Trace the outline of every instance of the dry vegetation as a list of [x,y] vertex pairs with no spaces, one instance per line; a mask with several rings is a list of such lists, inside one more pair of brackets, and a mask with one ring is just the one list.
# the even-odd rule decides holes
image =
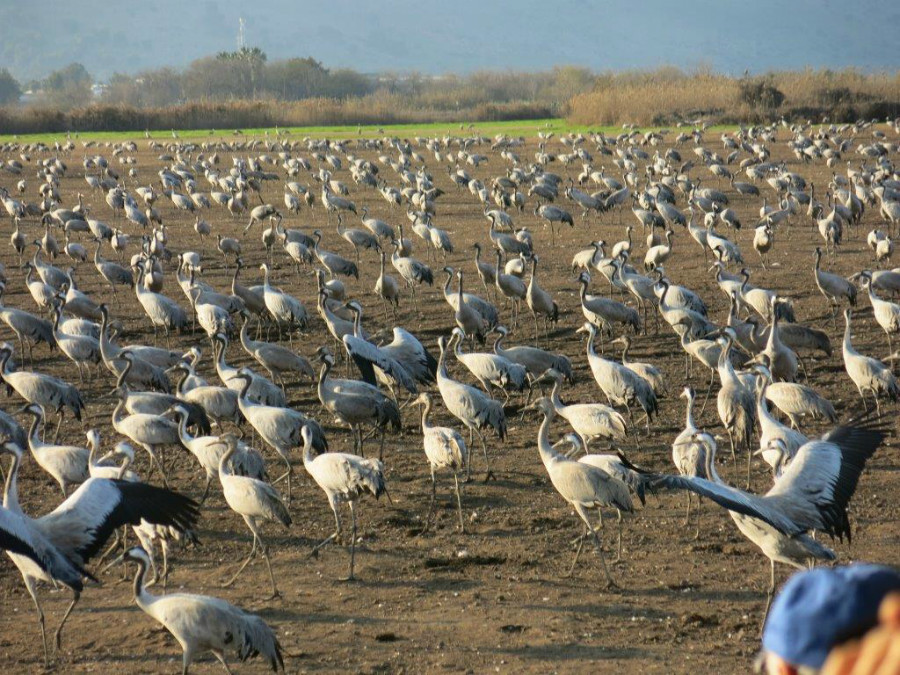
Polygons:
[[714,123],[734,123],[764,121],[780,115],[788,119],[812,119],[818,122],[827,117],[834,121],[892,117],[900,114],[900,74],[863,74],[855,70],[779,72],[756,78],[735,78],[704,71],[689,74],[677,69],[661,69],[656,71],[600,75],[592,92],[575,95],[570,103],[568,118],[572,123],[609,125],[629,122],[641,125],[666,124],[698,119]]

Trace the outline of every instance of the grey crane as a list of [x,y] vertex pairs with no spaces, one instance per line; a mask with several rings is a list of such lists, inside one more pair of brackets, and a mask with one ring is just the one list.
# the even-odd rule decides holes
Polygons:
[[4,342],[0,347],[0,378],[29,404],[36,404],[46,411],[52,410],[58,414],[58,422],[54,438],[58,437],[59,430],[67,407],[71,411],[76,420],[81,421],[85,407],[81,394],[78,389],[58,378],[45,374],[34,372],[14,372],[9,370],[9,361],[12,355],[12,346]]
[[512,315],[513,331],[517,326],[520,302],[526,298],[527,291],[527,287],[523,281],[518,277],[514,275],[501,272],[501,265],[503,257],[502,251],[497,250],[497,261],[495,269],[495,287],[507,300],[512,306]]
[[896,334],[900,333],[900,305],[880,298],[875,293],[872,287],[871,277],[866,275],[862,275],[861,280],[862,284],[867,291],[876,321],[881,328],[885,331],[888,340],[889,352],[893,352],[891,338],[892,334]]
[[139,275],[134,287],[137,298],[152,325],[155,336],[158,328],[164,328],[168,345],[170,330],[175,329],[182,331],[187,327],[188,322],[187,313],[173,300],[165,295],[148,290],[144,284],[145,273],[143,267],[138,267]]
[[23,355],[27,355],[29,361],[33,363],[33,346],[42,342],[47,344],[51,350],[56,346],[53,324],[44,318],[35,316],[23,310],[5,306],[2,300],[2,296],[5,289],[5,284],[0,284],[0,319],[14,332],[19,343],[20,350]]
[[[710,444],[714,447],[715,443],[705,432],[701,433],[694,423],[693,410],[695,402],[695,393],[692,387],[685,386],[680,396],[687,399],[685,428],[678,434],[672,445],[672,457],[674,465],[681,476],[709,478],[706,472],[707,460]],[[687,506],[685,518],[685,526],[690,527],[691,501],[692,492],[687,491]],[[695,540],[700,538],[700,513],[699,508],[702,502],[702,497],[698,497]]]
[[187,675],[190,664],[194,661],[197,652],[210,651],[229,673],[225,653],[230,647],[242,662],[258,655],[265,659],[275,672],[284,668],[281,646],[271,628],[257,616],[246,612],[220,599],[208,596],[180,593],[157,596],[148,593],[144,579],[150,564],[150,558],[143,548],[134,546],[110,564],[134,562],[138,567],[134,581],[134,599],[139,608],[163,626],[181,645],[183,652],[182,674]]
[[623,324],[630,327],[637,333],[641,327],[640,314],[634,309],[620,302],[597,295],[588,293],[588,288],[591,282],[591,277],[588,272],[584,271],[579,274],[578,281],[580,285],[580,302],[584,317],[601,332],[601,342],[603,329],[612,332],[612,324]]
[[320,426],[300,411],[285,407],[266,405],[255,402],[247,398],[247,394],[253,382],[253,375],[249,370],[242,368],[234,377],[243,384],[238,399],[239,408],[243,416],[265,443],[276,451],[286,465],[286,471],[273,482],[277,483],[286,478],[288,487],[288,502],[292,500],[292,479],[293,470],[290,460],[290,450],[300,445],[300,428],[307,424],[315,434],[317,447],[323,450],[327,450],[327,441]]
[[401,386],[411,394],[418,394],[416,381],[401,363],[390,354],[365,339],[361,324],[363,309],[358,302],[352,301],[344,306],[354,314],[354,328],[353,333],[343,335],[342,341],[348,356],[356,365],[362,375],[363,381],[373,386],[376,386],[376,368],[387,379],[389,383]]
[[430,526],[436,498],[436,486],[435,471],[447,468],[453,473],[460,532],[464,532],[464,525],[459,484],[459,472],[468,465],[469,459],[467,447],[461,435],[454,428],[432,425],[428,419],[433,404],[431,396],[426,392],[422,392],[412,403],[422,405],[421,427],[423,438],[423,448],[430,467],[432,490],[430,504],[423,531],[427,531]]
[[239,445],[238,439],[230,433],[222,437],[220,441],[226,448],[219,459],[218,473],[225,500],[231,510],[240,515],[253,535],[253,541],[250,554],[230,580],[224,586],[231,586],[259,550],[266,563],[271,583],[271,599],[279,596],[268,553],[268,547],[262,539],[259,530],[260,520],[266,520],[279,523],[288,528],[292,521],[287,509],[279,494],[271,485],[255,477],[236,475],[230,467],[229,461],[238,449]]
[[400,292],[397,280],[392,276],[386,273],[386,252],[380,249],[380,270],[373,291],[381,300],[386,320],[387,318],[387,306],[390,305],[393,317],[396,319],[396,310],[399,305]]
[[283,373],[292,372],[311,380],[315,380],[315,372],[309,361],[302,355],[276,344],[251,339],[248,334],[249,316],[245,314],[240,333],[240,340],[243,348],[251,356],[264,368],[268,371],[273,380],[284,389]]
[[180,440],[177,423],[170,419],[161,415],[146,413],[134,413],[126,416],[126,392],[119,390],[120,401],[112,413],[112,425],[116,432],[128,438],[133,442],[146,450],[150,459],[151,471],[155,467],[159,469],[165,486],[168,487],[168,479],[163,462],[158,450],[166,446],[180,446]]
[[556,233],[554,223],[568,224],[570,227],[574,227],[574,220],[569,212],[557,206],[548,204],[544,204],[536,207],[534,213],[544,220],[549,224],[551,231],[551,245],[555,247],[555,241]]
[[733,460],[736,456],[736,449],[743,446],[747,452],[747,485],[749,489],[751,464],[751,441],[756,421],[756,404],[754,394],[737,375],[729,356],[734,340],[734,332],[729,328],[724,328],[720,340],[721,349],[717,366],[721,387],[717,395],[717,410],[720,419],[728,434]]
[[396,239],[392,241],[394,249],[392,256],[392,264],[395,269],[405,281],[411,293],[417,313],[419,312],[417,299],[416,286],[426,283],[430,286],[433,285],[434,280],[432,270],[425,264],[414,258],[401,255],[399,251],[400,244]]
[[491,398],[493,398],[492,388],[502,389],[508,403],[510,395],[509,391],[523,391],[527,382],[527,370],[522,366],[506,359],[494,353],[482,353],[472,352],[465,354],[461,352],[461,344],[465,337],[465,333],[457,326],[453,331],[453,335],[457,338],[454,342],[454,353],[458,361],[464,365],[479,382]]
[[513,363],[517,363],[525,367],[529,375],[533,378],[537,378],[551,368],[562,374],[564,378],[570,382],[574,382],[574,374],[570,360],[563,354],[555,353],[535,347],[526,345],[517,345],[506,348],[502,345],[509,332],[504,326],[497,326],[494,330],[499,336],[495,339],[493,349],[494,353],[505,358]]
[[545,415],[538,431],[537,445],[541,459],[555,489],[575,510],[585,527],[584,532],[580,538],[575,557],[567,574],[572,574],[582,549],[584,540],[588,533],[592,536],[607,580],[607,588],[616,586],[608,571],[598,532],[590,521],[588,510],[610,505],[628,512],[634,511],[628,487],[601,469],[569,458],[554,449],[549,442],[549,428],[556,414],[552,403],[546,398],[540,398],[528,407]]
[[[448,340],[442,335],[438,340],[440,354],[437,367],[437,380],[438,388],[445,406],[450,413],[466,426],[470,433],[469,446],[471,446],[473,434],[477,435],[481,443],[487,471],[486,480],[494,477],[488,458],[482,430],[490,427],[502,441],[506,438],[507,428],[504,407],[479,390],[449,377],[446,367]],[[453,334],[450,339],[451,347],[454,340],[458,338],[459,334]]]
[[531,261],[531,273],[528,285],[526,291],[526,303],[532,313],[535,326],[535,340],[538,336],[538,315],[541,315],[546,321],[548,326],[551,323],[557,323],[559,319],[559,308],[557,304],[549,293],[539,286],[537,279],[537,267],[539,260],[538,255],[533,255]]
[[[574,433],[569,433],[552,446],[555,448],[568,444],[571,448],[567,454],[568,458],[575,458],[580,451],[586,453],[578,459],[579,462],[602,470],[614,480],[623,483],[631,493],[638,497],[642,505],[645,504],[645,492],[652,484],[653,474],[632,464],[620,449],[614,454],[599,454],[589,453],[580,436]],[[614,563],[620,562],[622,547],[622,511],[617,507],[617,555]],[[598,508],[598,516],[602,522],[602,513]]]
[[74,484],[80,484],[87,480],[89,476],[88,466],[89,450],[85,447],[69,445],[58,445],[54,443],[44,443],[38,435],[38,431],[44,420],[43,411],[39,405],[29,404],[20,411],[32,415],[32,421],[28,436],[28,447],[37,464],[53,478],[59,485],[65,499],[68,495],[68,487]]
[[880,416],[880,398],[885,397],[895,402],[900,396],[900,385],[890,369],[877,359],[863,355],[854,349],[851,342],[851,309],[846,309],[844,313],[845,321],[845,329],[842,346],[843,359],[846,371],[857,388],[866,410],[869,411],[865,394],[870,393],[875,400],[877,412]]
[[817,287],[822,294],[829,301],[832,311],[832,324],[836,322],[838,299],[845,298],[851,307],[856,305],[857,289],[852,282],[838,275],[820,270],[822,254],[821,247],[815,247],[815,261],[814,274]]
[[80,580],[84,565],[102,549],[110,535],[117,529],[126,524],[137,525],[142,521],[173,527],[181,531],[193,528],[199,515],[196,503],[180,494],[145,484],[91,477],[54,510],[38,519],[32,519],[22,512],[18,498],[18,472],[23,450],[17,444],[6,442],[2,449],[13,457],[6,480],[3,498],[3,508],[13,513],[21,528],[33,536],[49,543],[68,563],[70,568],[79,571],[79,583],[71,584],[69,576],[56,576],[54,567],[42,565],[28,557],[10,552],[10,557],[20,572],[38,613],[45,659],[49,663],[49,652],[46,644],[44,615],[38,600],[34,581],[63,582],[73,591],[73,598],[55,634],[56,649],[60,648],[62,628],[80,598],[81,589]]
[[304,466],[317,485],[325,492],[336,521],[336,531],[313,549],[313,554],[332,541],[341,541],[342,527],[339,512],[341,503],[347,503],[351,514],[351,535],[350,568],[347,580],[354,580],[355,552],[357,533],[356,501],[367,492],[371,494],[377,499],[383,494],[387,494],[383,465],[380,460],[368,459],[345,453],[325,453],[314,457],[313,452],[312,433],[305,425],[302,430]]
[[592,323],[586,322],[577,332],[584,332],[588,333],[587,346],[588,362],[595,380],[610,404],[626,406],[632,426],[634,422],[631,406],[637,403],[645,413],[647,431],[649,435],[651,418],[658,413],[657,398],[650,383],[638,374],[621,364],[606,359],[596,353],[594,343],[598,330]]
[[[375,234],[354,228],[344,228],[342,215],[339,213],[337,217],[337,232],[342,238],[353,246],[356,256],[356,264],[359,265],[360,259],[360,248],[371,250],[380,251],[381,247]],[[317,256],[324,266],[326,263],[322,261],[322,257],[317,252]],[[318,248],[318,241],[316,248]]]
[[329,374],[334,364],[334,358],[326,348],[320,348],[317,352],[322,363],[317,389],[318,396],[323,406],[327,409],[341,422],[348,425],[354,433],[354,448],[361,456],[364,440],[362,433],[362,425],[370,423],[379,434],[380,438],[379,459],[383,457],[385,429],[390,424],[395,431],[401,428],[400,410],[395,401],[384,394],[377,387],[362,381],[331,378]]
[[771,576],[765,613],[767,614],[775,588],[775,563],[780,562],[803,570],[810,561],[835,559],[835,553],[807,534],[811,529],[842,539],[851,535],[847,508],[866,462],[882,443],[886,435],[881,427],[870,421],[835,428],[820,439],[811,441],[800,447],[791,463],[765,495],[759,496],[725,485],[715,470],[715,445],[710,445],[706,468],[708,477],[662,476],[655,482],[658,486],[689,490],[712,500],[727,509],[741,533],[762,550],[770,562]]

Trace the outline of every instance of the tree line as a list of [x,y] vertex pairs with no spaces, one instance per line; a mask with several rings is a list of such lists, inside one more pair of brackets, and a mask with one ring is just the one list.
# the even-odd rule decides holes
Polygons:
[[224,102],[261,100],[300,101],[317,98],[344,100],[375,95],[410,97],[410,104],[447,111],[464,111],[480,104],[522,102],[538,103],[559,111],[572,96],[591,89],[597,77],[588,69],[568,66],[538,73],[506,72],[478,72],[463,76],[449,75],[435,77],[414,73],[403,74],[387,73],[367,74],[344,68],[330,69],[312,57],[269,61],[265,52],[256,47],[247,47],[231,52],[222,52],[195,60],[182,70],[162,68],[133,73],[115,73],[94,93],[94,80],[82,64],[74,63],[52,73],[42,80],[19,84],[6,69],[0,70],[0,105],[16,104],[24,90],[30,91],[29,104],[66,110],[94,103],[154,108],[198,102]]

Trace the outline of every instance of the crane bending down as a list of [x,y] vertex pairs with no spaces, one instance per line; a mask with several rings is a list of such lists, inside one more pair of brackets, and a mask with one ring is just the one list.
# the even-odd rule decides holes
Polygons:
[[247,613],[225,601],[214,597],[183,593],[178,593],[161,596],[152,595],[147,591],[144,579],[150,563],[149,557],[143,548],[134,546],[110,564],[135,562],[138,568],[134,581],[134,599],[140,609],[165,627],[180,644],[183,651],[182,675],[186,674],[198,651],[210,651],[230,674],[225,657],[226,648],[233,648],[242,662],[259,655],[266,659],[274,672],[284,668],[281,646],[271,628],[258,616]]
[[849,542],[851,534],[847,508],[866,462],[887,436],[882,425],[870,421],[835,428],[820,439],[810,441],[799,448],[794,458],[765,495],[758,496],[724,484],[715,469],[715,444],[707,434],[703,434],[708,451],[706,471],[709,478],[685,476],[661,476],[655,484],[663,487],[688,490],[707,497],[727,509],[739,530],[770,559],[771,575],[766,608],[766,615],[775,589],[775,563],[780,562],[801,569],[811,560],[834,560],[834,552],[806,534],[812,529],[843,540],[845,535]]
[[303,459],[306,470],[327,496],[336,521],[336,531],[313,549],[311,555],[316,554],[320,548],[333,541],[341,539],[342,530],[339,509],[341,503],[346,502],[350,508],[352,522],[350,564],[349,575],[345,580],[354,580],[355,547],[357,532],[357,525],[355,503],[364,492],[370,492],[377,499],[382,493],[387,494],[383,464],[374,458],[368,459],[345,453],[329,452],[317,456],[313,456],[312,434],[309,427],[305,425],[301,431],[304,446]]

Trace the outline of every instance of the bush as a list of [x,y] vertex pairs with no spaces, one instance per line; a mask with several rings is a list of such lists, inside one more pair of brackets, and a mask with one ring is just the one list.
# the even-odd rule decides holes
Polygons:
[[744,79],[739,84],[739,97],[742,102],[753,108],[760,108],[768,110],[774,110],[780,107],[783,103],[785,99],[785,95],[770,82],[763,79]]

